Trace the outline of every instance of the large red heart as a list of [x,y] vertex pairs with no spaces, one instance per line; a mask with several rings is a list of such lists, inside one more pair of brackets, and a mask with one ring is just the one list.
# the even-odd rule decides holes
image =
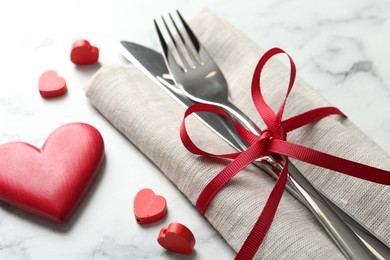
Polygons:
[[93,46],[90,45],[89,41],[85,40],[78,40],[72,45],[71,52],[71,60],[74,64],[79,65],[86,65],[93,64],[97,62],[99,58],[99,50],[97,47]]
[[57,222],[65,222],[79,203],[94,179],[104,158],[104,144],[102,136],[93,126],[83,123],[70,123],[62,126],[53,131],[40,149],[24,142],[11,142],[0,145],[0,199],[8,203],[32,213]]

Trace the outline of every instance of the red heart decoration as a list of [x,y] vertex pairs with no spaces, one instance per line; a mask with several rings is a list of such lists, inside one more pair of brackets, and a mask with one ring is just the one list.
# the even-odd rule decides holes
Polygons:
[[57,222],[65,222],[79,203],[94,179],[104,158],[104,144],[101,134],[93,126],[83,123],[70,123],[62,126],[53,131],[46,140],[41,149],[24,142],[11,142],[0,145],[0,199],[6,202],[29,212]]
[[97,62],[99,57],[99,50],[97,47],[93,46],[90,45],[89,41],[85,40],[78,40],[72,45],[71,52],[71,60],[74,64],[79,65],[86,65],[93,64]]
[[60,96],[66,93],[67,89],[67,87],[66,82],[64,78],[58,76],[57,72],[53,70],[50,70],[45,72],[40,76],[38,88],[40,93],[42,97],[47,98],[51,98]]
[[157,240],[160,245],[166,249],[173,252],[184,254],[189,254],[193,251],[195,244],[195,238],[192,232],[185,226],[179,223],[170,223],[167,228],[163,228],[160,232]]
[[150,223],[155,222],[163,218],[166,214],[167,210],[167,206],[165,198],[161,196],[155,194],[152,190],[148,189],[141,189],[136,195],[134,201],[134,212],[136,219],[139,224],[146,224]]

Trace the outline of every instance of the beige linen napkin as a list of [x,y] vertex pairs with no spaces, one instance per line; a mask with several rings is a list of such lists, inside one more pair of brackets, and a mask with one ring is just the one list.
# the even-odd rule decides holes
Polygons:
[[[184,148],[179,137],[179,128],[184,112],[183,108],[132,65],[103,67],[91,80],[86,87],[86,95],[103,116],[109,121],[161,169],[161,170],[189,199],[194,204],[203,188],[228,162],[227,160],[208,158],[193,155]],[[263,128],[265,128],[252,103],[250,95],[250,87],[253,70],[264,50],[247,38],[226,22],[221,20],[205,9],[191,20],[190,25],[224,72],[231,90],[231,100],[259,124]],[[344,257],[311,213],[290,194],[285,191],[272,226],[255,257],[265,259],[344,259]],[[235,250],[239,250],[259,215],[275,181],[251,164],[235,177],[229,183],[213,200],[205,215],[208,220]],[[296,162],[297,166],[315,186],[340,206],[372,230],[386,243],[390,245],[390,191],[389,187],[360,180],[300,162]],[[390,157],[356,128],[350,121],[336,116],[332,116],[312,125],[304,127],[289,134],[288,140],[295,142],[332,154],[384,169],[390,169]],[[279,105],[286,92],[286,77],[290,69],[275,59],[268,64],[263,76],[264,92],[267,100],[275,108]],[[324,99],[302,80],[298,78],[287,104],[284,119],[312,108],[329,105]],[[190,118],[190,134],[201,147],[216,152],[227,152],[226,145],[194,118]]]

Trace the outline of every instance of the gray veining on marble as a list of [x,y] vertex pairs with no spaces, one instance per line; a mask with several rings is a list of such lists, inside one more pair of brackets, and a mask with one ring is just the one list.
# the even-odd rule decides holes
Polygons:
[[[0,259],[233,259],[235,254],[207,222],[163,174],[91,107],[82,90],[88,79],[103,65],[127,63],[118,52],[118,40],[127,39],[157,47],[157,40],[151,20],[162,13],[178,9],[187,17],[203,7],[207,7],[232,24],[265,48],[280,47],[286,50],[295,60],[299,74],[331,102],[342,110],[365,132],[386,151],[390,153],[390,20],[390,2],[385,0],[343,0],[315,1],[301,0],[241,1],[205,0],[127,1],[123,0],[103,1],[77,1],[18,0],[0,2],[1,39],[0,43],[0,143],[12,141],[24,141],[40,147],[51,131],[64,123],[82,121],[92,124],[99,129],[106,141],[106,160],[104,168],[83,202],[67,224],[60,225],[46,221],[0,202]],[[132,211],[132,201],[136,192],[147,186],[168,199],[169,212],[166,218],[158,223],[143,227],[136,224]],[[182,256],[165,251],[156,242],[159,230],[174,221],[181,222],[193,230],[197,240],[195,253],[190,256]],[[54,101],[42,100],[37,89],[38,79],[41,73],[52,68],[68,81],[68,93],[64,97]],[[100,65],[84,68],[76,68],[69,60],[70,45],[79,38],[85,38],[100,48]]]

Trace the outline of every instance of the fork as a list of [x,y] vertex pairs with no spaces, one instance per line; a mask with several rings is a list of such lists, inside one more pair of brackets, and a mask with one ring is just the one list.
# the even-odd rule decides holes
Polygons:
[[[262,132],[250,119],[233,104],[228,100],[228,84],[220,69],[199,41],[179,12],[176,12],[188,38],[186,39],[170,13],[169,15],[171,26],[168,25],[165,19],[161,17],[163,26],[172,43],[169,47],[156,18],[154,22],[163,52],[163,56],[176,84],[186,96],[196,102],[210,104],[223,108],[235,119],[252,132],[258,135]],[[344,254],[352,259],[379,259],[388,254],[388,248],[367,230],[313,187],[310,183],[291,162],[287,161],[289,165],[289,176],[286,188],[294,194],[300,194],[297,198],[310,209]],[[263,158],[268,162],[280,173],[282,165],[271,156]],[[261,167],[274,177],[278,179],[278,174],[268,168]],[[249,146],[244,142],[240,142],[242,151]],[[172,26],[178,37],[175,37],[171,30]],[[342,218],[347,221],[348,225],[344,222]],[[187,39],[191,42],[189,46]]]

